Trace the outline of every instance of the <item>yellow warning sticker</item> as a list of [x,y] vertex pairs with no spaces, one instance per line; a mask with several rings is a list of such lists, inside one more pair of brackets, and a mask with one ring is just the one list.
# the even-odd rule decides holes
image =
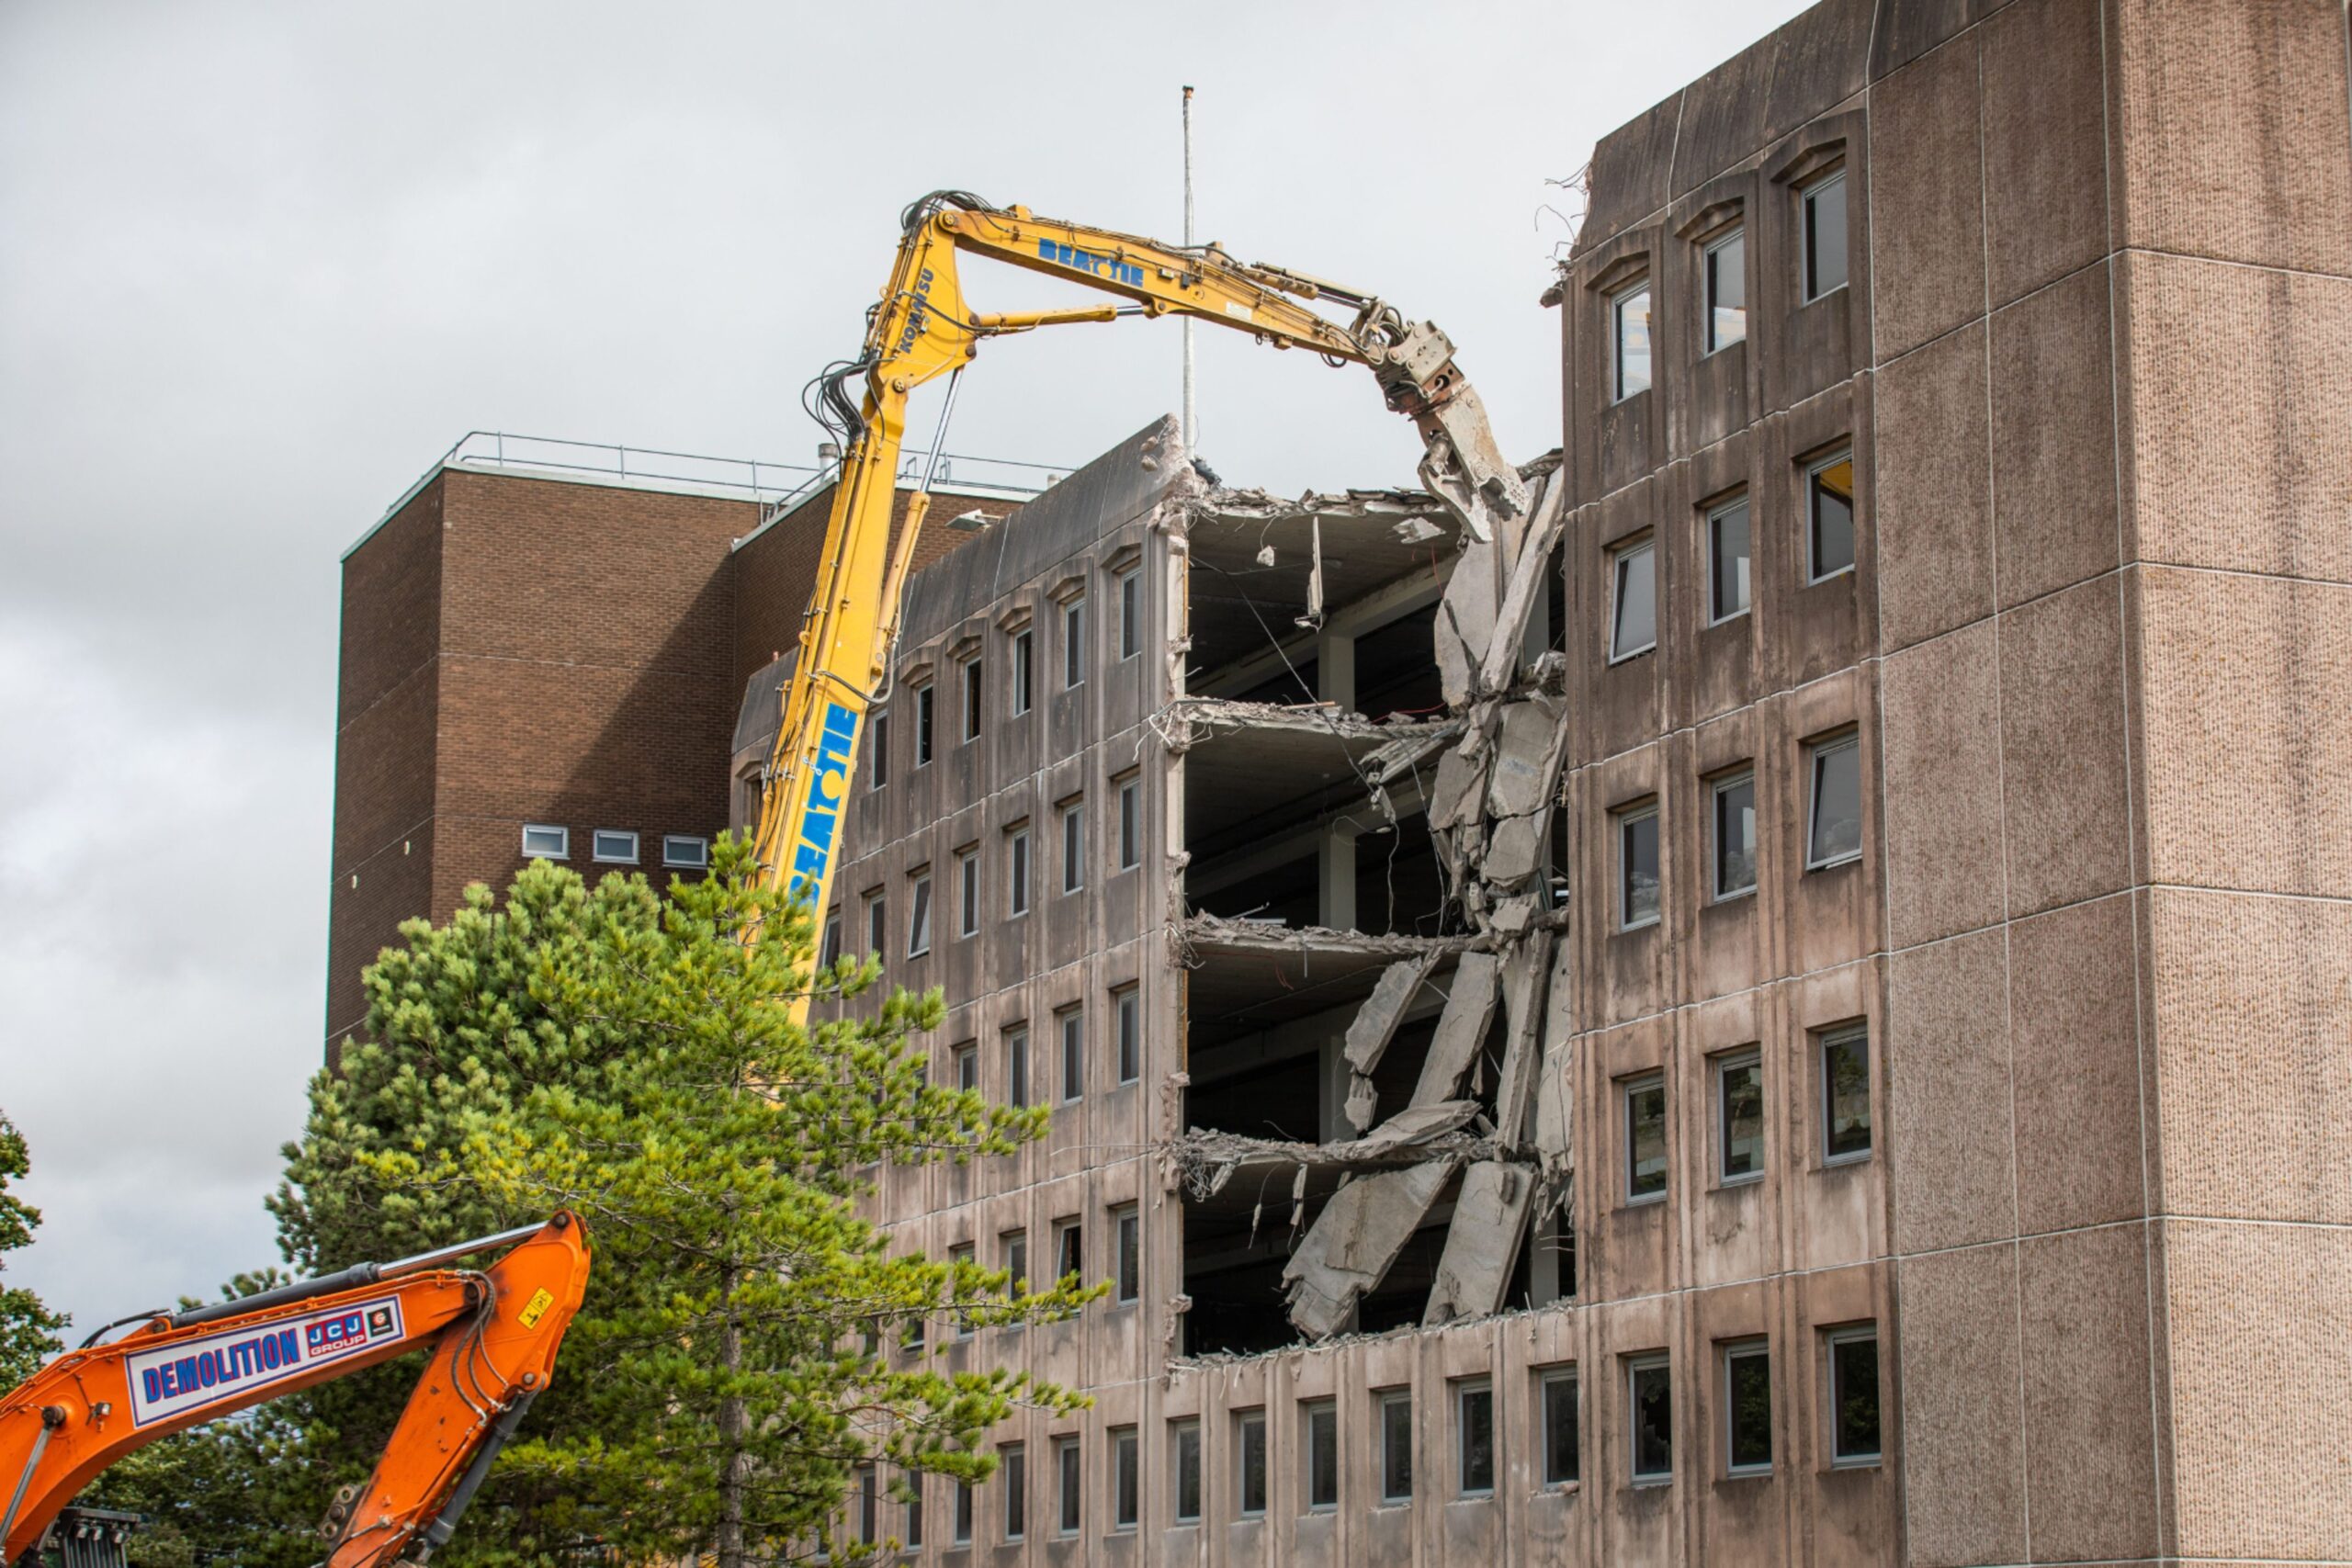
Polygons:
[[537,1291],[518,1314],[518,1322],[526,1328],[535,1326],[554,1302],[551,1292],[543,1288]]

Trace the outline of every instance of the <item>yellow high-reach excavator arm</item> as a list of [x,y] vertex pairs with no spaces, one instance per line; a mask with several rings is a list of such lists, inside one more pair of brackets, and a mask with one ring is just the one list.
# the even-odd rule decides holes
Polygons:
[[[762,873],[816,912],[826,908],[839,846],[838,829],[869,708],[881,694],[898,626],[901,588],[929,504],[929,471],[911,498],[894,549],[889,536],[908,402],[914,389],[945,374],[951,378],[939,427],[943,440],[958,374],[984,338],[1065,323],[1178,313],[1240,331],[1280,348],[1306,347],[1333,364],[1358,363],[1373,370],[1391,408],[1413,419],[1425,442],[1421,480],[1477,540],[1527,510],[1528,491],[1518,471],[1501,457],[1478,396],[1453,363],[1452,343],[1430,322],[1411,322],[1375,297],[1278,266],[1238,264],[1214,244],[1186,248],[994,207],[965,192],[935,192],[906,209],[895,269],[869,320],[863,353],[812,382],[823,402],[819,413],[843,439],[840,469],[815,586],[788,682],[755,840]],[[957,252],[966,250],[1127,299],[1131,304],[989,314],[967,309],[957,271]],[[1356,310],[1345,326],[1304,303],[1327,298]],[[863,400],[853,404],[846,386],[863,378]]]

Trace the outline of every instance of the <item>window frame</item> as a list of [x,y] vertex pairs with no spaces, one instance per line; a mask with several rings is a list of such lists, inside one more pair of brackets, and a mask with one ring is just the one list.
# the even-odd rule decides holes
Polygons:
[[[1617,1096],[1620,1105],[1619,1122],[1623,1143],[1622,1204],[1626,1208],[1664,1202],[1671,1190],[1671,1145],[1669,1122],[1671,1109],[1667,1098],[1667,1077],[1662,1067],[1627,1076],[1617,1080]],[[1634,1099],[1654,1089],[1658,1095],[1658,1132],[1661,1168],[1657,1188],[1648,1191],[1637,1190],[1636,1138],[1634,1128]]]
[[1011,713],[1014,716],[1025,716],[1034,707],[1035,687],[1035,627],[1023,626],[1011,636]]
[[[1581,1450],[1582,1425],[1580,1373],[1577,1364],[1536,1370],[1535,1417],[1538,1423],[1537,1463],[1541,1485],[1546,1489],[1568,1490],[1581,1485]],[[1566,1474],[1557,1473],[1559,1454],[1554,1439],[1556,1434],[1553,1418],[1555,1391],[1564,1389],[1568,1418],[1568,1438]]]
[[[1616,931],[1623,933],[1645,930],[1661,924],[1665,904],[1662,859],[1662,820],[1659,799],[1654,795],[1621,807],[1611,814],[1617,862],[1616,894]],[[1653,860],[1657,890],[1656,908],[1643,919],[1634,916],[1634,867],[1629,837],[1645,822],[1651,826]]]
[[[1027,1292],[1029,1286],[1027,1229],[1023,1226],[999,1233],[999,1265],[1008,1273],[1007,1291],[1009,1297],[1017,1297]],[[1009,1326],[1018,1329],[1022,1325],[1016,1322]]]
[[1142,649],[1142,567],[1138,564],[1121,571],[1116,578],[1120,622],[1118,649],[1120,663],[1137,657]]
[[981,1079],[978,1042],[967,1040],[951,1046],[951,1064],[954,1069],[954,1080],[958,1092],[979,1092]]
[[915,751],[914,767],[919,770],[929,765],[935,758],[936,689],[934,681],[926,679],[913,687],[915,708]]
[[868,794],[885,788],[888,782],[888,751],[889,712],[887,707],[876,707],[869,716],[865,739],[868,751]]
[[[1236,1477],[1235,1513],[1239,1518],[1261,1518],[1268,1514],[1271,1493],[1268,1416],[1263,1406],[1235,1411],[1234,1417]],[[1258,1497],[1254,1506],[1250,1503],[1253,1469]]]
[[837,904],[827,915],[820,942],[819,964],[820,968],[829,971],[837,964],[842,956],[845,932],[842,909]]
[[959,1480],[955,1483],[954,1499],[951,1511],[951,1532],[949,1544],[954,1547],[968,1547],[972,1542],[977,1514],[975,1490],[970,1483]]
[[1066,895],[1081,892],[1085,885],[1085,801],[1081,796],[1064,803],[1058,808],[1062,867],[1061,892]]
[[1081,1002],[1054,1010],[1059,1073],[1057,1087],[1057,1104],[1071,1104],[1083,1099],[1085,1079],[1085,1010]]
[[[1851,187],[1847,179],[1847,167],[1842,160],[1808,179],[1796,188],[1799,201],[1800,305],[1809,305],[1850,286],[1851,220]],[[1833,187],[1841,189],[1838,280],[1827,288],[1816,288],[1820,245],[1815,219],[1817,198]]]
[[866,934],[868,954],[877,960],[885,958],[888,950],[888,908],[887,891],[881,888],[868,890],[864,897],[867,930]]
[[[1712,629],[1752,614],[1754,595],[1754,514],[1751,495],[1745,491],[1719,498],[1704,508],[1702,527],[1706,558],[1707,626]],[[1742,514],[1747,543],[1743,556],[1742,597],[1736,607],[1726,612],[1718,602],[1720,547],[1717,525],[1735,513]]]
[[[977,1241],[954,1243],[948,1247],[947,1261],[951,1267],[960,1263],[978,1267]],[[951,1314],[954,1339],[959,1341],[969,1340],[975,1337],[977,1326],[971,1313],[958,1309]]]
[[[1831,869],[1860,861],[1867,835],[1859,818],[1864,795],[1859,728],[1849,728],[1806,743],[1805,753],[1808,796],[1805,830],[1805,871],[1809,873]],[[1843,753],[1851,753],[1855,771],[1856,842],[1852,849],[1824,857],[1816,853],[1822,836],[1821,821],[1823,767],[1827,761]]]
[[980,929],[983,895],[981,878],[980,855],[977,844],[955,851],[957,879],[959,940],[977,936]]
[[[707,870],[710,863],[709,855],[710,842],[709,838],[695,835],[664,833],[662,837],[662,863],[665,868],[694,870]],[[694,845],[693,859],[681,853],[675,849],[679,845]]]
[[1820,500],[1825,491],[1820,476],[1842,464],[1852,466],[1853,454],[1850,446],[1807,461],[1804,468],[1804,500],[1807,587],[1815,586],[1859,570],[1859,505],[1855,491],[1859,487],[1850,480],[1848,492],[1839,498],[1847,510],[1848,552],[1851,558],[1847,563],[1826,571],[1820,570]]
[[[1338,1510],[1343,1482],[1343,1469],[1340,1459],[1337,1399],[1325,1397],[1300,1402],[1301,1450],[1303,1467],[1301,1493],[1308,1513],[1330,1513]],[[1321,1467],[1317,1461],[1329,1460],[1329,1496],[1326,1498],[1317,1495]]]
[[[1608,327],[1610,405],[1613,407],[1650,389],[1655,383],[1656,351],[1653,318],[1656,306],[1649,275],[1645,272],[1605,294]],[[1637,298],[1643,301],[1642,324],[1645,342],[1642,380],[1638,387],[1629,387],[1624,326],[1626,309]]]
[[[1763,1060],[1760,1044],[1724,1052],[1711,1059],[1711,1078],[1714,1104],[1715,1179],[1718,1188],[1747,1186],[1762,1181],[1768,1166],[1769,1113],[1764,1105]],[[1757,1075],[1758,1124],[1754,1168],[1736,1173],[1728,1168],[1732,1144],[1730,1075],[1753,1067]]]
[[[569,828],[560,825],[526,822],[522,825],[521,835],[522,857],[527,860],[570,861]],[[533,848],[533,834],[553,835],[555,847],[551,850]]]
[[[1171,1522],[1178,1525],[1196,1525],[1202,1521],[1204,1471],[1204,1451],[1202,1440],[1202,1421],[1198,1416],[1173,1417],[1169,1424],[1170,1431],[1170,1451],[1172,1469],[1170,1494]],[[1187,1461],[1190,1468],[1189,1487],[1190,1512],[1187,1511]]]
[[1139,1205],[1134,1202],[1112,1205],[1109,1212],[1114,1249],[1113,1305],[1130,1306],[1141,1301],[1143,1266]]
[[905,1503],[906,1521],[903,1537],[904,1544],[910,1550],[920,1549],[924,1543],[926,1535],[925,1508],[926,1476],[922,1472],[904,1472],[903,1482],[909,1491]]
[[[1495,1496],[1500,1467],[1496,1430],[1496,1409],[1492,1379],[1484,1375],[1453,1380],[1449,1403],[1453,1426],[1456,1495],[1466,1499]],[[1473,1399],[1484,1401],[1485,1456],[1486,1479],[1483,1483],[1474,1483],[1472,1438],[1475,1429],[1470,1405]]]
[[1075,1538],[1083,1530],[1083,1447],[1080,1434],[1066,1434],[1053,1438],[1057,1481],[1057,1536],[1062,1539]]
[[[1771,1456],[1775,1448],[1773,1383],[1769,1337],[1755,1336],[1719,1344],[1719,1384],[1724,1414],[1721,1435],[1724,1445],[1724,1475],[1728,1479],[1757,1479],[1771,1477],[1776,1468]],[[1740,1406],[1734,1382],[1734,1362],[1757,1359],[1764,1361],[1765,1388],[1764,1442],[1767,1456],[1763,1461],[1741,1462],[1738,1459]]]
[[[640,863],[640,835],[637,829],[591,829],[591,858],[593,863],[637,865]],[[626,852],[608,852],[605,841],[608,839],[626,840]]]
[[1076,690],[1086,682],[1087,596],[1081,592],[1064,601],[1060,606],[1063,638],[1063,691]]
[[1027,1493],[1024,1441],[999,1445],[999,1473],[1005,1478],[1004,1496],[1005,1504],[1002,1515],[1002,1539],[1006,1543],[1019,1542],[1026,1540]]
[[855,1539],[858,1544],[871,1546],[877,1542],[879,1536],[880,1487],[878,1467],[870,1461],[856,1466],[854,1472]]
[[981,655],[977,653],[958,662],[963,704],[959,744],[969,744],[980,739],[984,720],[985,661]]
[[[1871,1094],[1871,1046],[1869,1021],[1856,1020],[1815,1031],[1816,1071],[1820,1080],[1821,1133],[1819,1145],[1824,1168],[1840,1167],[1868,1162],[1875,1154],[1875,1123]],[[1832,1052],[1857,1043],[1861,1048],[1865,1144],[1860,1148],[1833,1153],[1832,1145],[1836,1125],[1834,1077],[1829,1065]]]
[[[1611,594],[1610,639],[1607,665],[1612,667],[1653,652],[1657,649],[1658,625],[1657,608],[1658,586],[1657,536],[1653,533],[1644,533],[1610,547]],[[1625,581],[1630,562],[1640,556],[1647,556],[1650,563],[1650,617],[1649,639],[1636,648],[1620,648],[1625,596]]]
[[[1623,1359],[1625,1398],[1627,1402],[1627,1472],[1630,1484],[1639,1487],[1670,1484],[1674,1481],[1673,1445],[1673,1393],[1670,1352],[1655,1351],[1627,1356]],[[1645,1470],[1641,1468],[1641,1400],[1638,1382],[1650,1371],[1665,1374],[1666,1443],[1667,1461],[1664,1469]]]
[[[1055,1283],[1075,1279],[1083,1284],[1085,1271],[1083,1219],[1081,1215],[1068,1215],[1053,1219],[1051,1235],[1054,1250]],[[1072,1263],[1073,1267],[1064,1268],[1065,1262]]]
[[1133,1534],[1139,1530],[1141,1508],[1140,1446],[1138,1427],[1133,1423],[1107,1428],[1111,1512],[1110,1534]]
[[1031,1074],[1029,1058],[1030,1032],[1026,1021],[1007,1027],[1002,1033],[1007,1065],[1008,1103],[1016,1109],[1026,1108],[1030,1103]]
[[[1413,1451],[1412,1395],[1410,1389],[1376,1390],[1374,1395],[1375,1464],[1380,1506],[1407,1506],[1413,1502],[1416,1479]],[[1403,1446],[1400,1451],[1391,1441],[1400,1429],[1393,1424],[1391,1412],[1401,1409],[1404,1413],[1401,1429]],[[1397,1488],[1397,1462],[1401,1452],[1402,1489]]]
[[[1883,1367],[1879,1352],[1878,1325],[1874,1321],[1826,1330],[1822,1336],[1827,1402],[1824,1425],[1828,1442],[1831,1469],[1865,1469],[1883,1465],[1884,1455]],[[1837,1353],[1841,1346],[1866,1342],[1871,1346],[1872,1369],[1871,1406],[1877,1446],[1866,1452],[1845,1453],[1841,1449],[1843,1438],[1840,1416],[1842,1377]]]
[[932,940],[933,877],[928,866],[910,874],[910,922],[907,953],[909,958],[923,956],[931,953]]
[[1008,919],[1024,918],[1029,914],[1032,903],[1030,889],[1032,852],[1031,829],[1025,823],[1007,830],[1008,870]]
[[[1747,322],[1745,221],[1733,223],[1702,243],[1701,272],[1702,358],[1713,355],[1747,340]],[[1722,269],[1717,260],[1724,251],[1738,246],[1737,267],[1740,302],[1735,308],[1739,311],[1740,326],[1738,336],[1726,340],[1719,338],[1717,328],[1718,286]]]
[[1139,1082],[1142,1076],[1142,1039],[1139,988],[1135,982],[1113,988],[1117,1082],[1122,1085]]
[[[1710,903],[1721,905],[1757,896],[1759,883],[1758,862],[1760,849],[1760,833],[1757,830],[1756,773],[1752,764],[1709,778],[1709,864]],[[1724,800],[1731,793],[1744,785],[1747,789],[1749,829],[1747,844],[1747,882],[1732,887],[1725,885]]]
[[1141,863],[1140,778],[1134,773],[1116,781],[1118,787],[1118,869],[1122,872],[1137,868]]

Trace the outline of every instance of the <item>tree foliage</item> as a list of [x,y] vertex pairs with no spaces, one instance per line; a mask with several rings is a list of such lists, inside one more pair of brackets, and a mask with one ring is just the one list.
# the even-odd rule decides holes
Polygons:
[[[593,888],[563,867],[534,863],[499,903],[478,886],[446,926],[412,921],[368,975],[368,1035],[312,1084],[309,1120],[273,1204],[288,1258],[308,1272],[442,1245],[575,1208],[586,1219],[594,1257],[588,1298],[542,1397],[442,1561],[485,1564],[572,1561],[590,1544],[627,1560],[697,1555],[729,1568],[857,1546],[827,1539],[861,1465],[979,1480],[991,1465],[978,1438],[1022,1402],[1069,1409],[1079,1397],[1011,1372],[947,1371],[904,1344],[927,1321],[1012,1322],[1069,1312],[1092,1294],[1073,1279],[1034,1292],[973,1263],[936,1261],[894,1248],[858,1210],[880,1167],[999,1156],[1042,1134],[1045,1115],[932,1084],[912,1037],[941,1021],[941,998],[897,993],[868,1006],[879,967],[847,959],[813,984],[845,1016],[801,1028],[786,1004],[809,985],[808,918],[758,884],[748,849],[722,840],[709,876],[657,893],[639,876],[609,876]],[[389,1430],[413,1364],[398,1364],[305,1395],[300,1445],[319,1490],[366,1471]]]
[[[62,1348],[55,1334],[68,1325],[68,1317],[50,1311],[31,1290],[0,1285],[0,1390],[6,1390],[32,1374]],[[42,1219],[40,1212],[8,1190],[9,1185],[30,1173],[29,1150],[25,1139],[5,1113],[0,1111],[0,1255],[28,1246]]]

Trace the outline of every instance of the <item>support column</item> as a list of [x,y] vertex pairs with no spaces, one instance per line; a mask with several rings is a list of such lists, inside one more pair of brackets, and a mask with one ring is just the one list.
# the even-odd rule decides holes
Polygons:
[[1352,822],[1342,819],[1325,824],[1317,848],[1318,879],[1317,924],[1335,930],[1351,931],[1357,929],[1356,841],[1360,831]]
[[1352,633],[1333,631],[1328,626],[1317,633],[1316,643],[1317,668],[1317,697],[1345,712],[1353,712],[1356,706],[1355,640]]

